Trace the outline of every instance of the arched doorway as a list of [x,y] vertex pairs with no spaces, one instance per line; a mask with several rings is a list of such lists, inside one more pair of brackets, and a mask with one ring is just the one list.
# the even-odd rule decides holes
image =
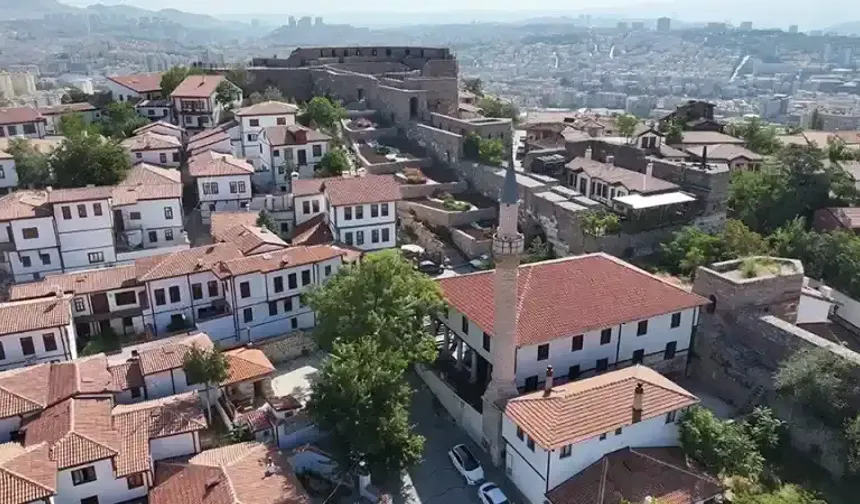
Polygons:
[[418,116],[418,98],[416,97],[411,97],[409,101],[410,119],[416,119]]

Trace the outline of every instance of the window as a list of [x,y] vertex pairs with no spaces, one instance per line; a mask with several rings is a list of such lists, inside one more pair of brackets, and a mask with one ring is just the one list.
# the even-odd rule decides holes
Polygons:
[[229,189],[230,193],[237,193],[238,187],[238,186],[237,182],[229,182]]
[[195,283],[191,285],[191,287],[192,299],[197,300],[202,299],[203,297],[202,284],[198,283]]
[[355,215],[356,219],[363,219],[363,205],[359,205],[355,207]]
[[238,191],[239,193],[243,193],[246,192],[246,185],[244,181],[240,181],[239,183],[238,181]]
[[249,119],[249,126],[252,127],[259,127],[259,119]]
[[283,291],[283,276],[279,276],[274,278],[273,282],[274,286],[274,292],[279,293]]
[[85,204],[78,204],[77,206],[77,210],[80,218],[86,218],[87,216],[87,208]]
[[549,353],[549,344],[543,344],[538,346],[537,353],[537,360],[540,361],[548,359]]
[[[72,481],[75,486],[94,481],[97,479],[95,470],[94,466],[89,466],[76,470],[72,471]],[[82,504],[83,504],[85,499],[82,499]]]
[[[280,152],[278,149],[274,149],[272,152],[272,156],[275,157],[280,157]],[[283,173],[283,167],[279,167],[279,173]]]
[[74,307],[76,312],[81,312],[85,310],[85,304],[83,298],[77,297],[73,299],[74,305]]
[[253,321],[253,310],[250,308],[245,308],[243,311],[243,320],[246,324]]
[[390,238],[390,230],[387,228],[383,228],[382,231],[382,242],[388,242]]
[[31,258],[28,256],[21,256],[21,260],[22,264],[23,267],[27,268],[31,267]]
[[174,219],[173,218],[173,208],[168,206],[169,207],[164,207],[164,215],[165,219],[170,220]]
[[172,303],[176,303],[180,302],[180,291],[178,286],[172,286],[170,287],[169,288],[169,294],[170,302]]
[[269,302],[268,304],[269,312],[269,316],[276,316],[278,312],[277,306],[277,302]]
[[35,354],[35,350],[34,343],[32,337],[21,337],[20,340],[22,351],[24,355],[31,355]]
[[583,349],[583,340],[584,336],[583,335],[579,335],[572,338],[571,351],[574,352],[578,351]]
[[569,368],[568,377],[569,380],[573,380],[579,377],[580,373],[580,366],[578,365],[574,365]]
[[638,322],[637,329],[637,336],[641,336],[647,334],[648,326],[648,322],[649,321],[646,320]]
[[65,206],[61,207],[61,212],[64,220],[70,220],[71,218],[71,211],[69,206]]
[[352,220],[352,207],[345,207],[344,210],[344,220]]
[[104,257],[103,252],[90,252],[92,253],[88,253],[88,260],[90,264],[99,263],[104,262]]
[[527,446],[528,449],[532,451],[536,450],[535,449],[535,443],[533,439],[529,436],[526,442]]
[[596,372],[600,373],[606,371],[608,367],[608,359],[606,358],[601,358],[603,359],[598,359],[596,362]]
[[142,153],[140,152],[136,152],[135,155],[136,159],[142,159]]
[[121,306],[133,304],[137,304],[137,297],[135,291],[127,291],[121,293],[115,294],[115,301],[116,305]]
[[133,325],[133,318],[131,317],[123,317],[122,319],[122,323],[124,327],[132,327]]
[[676,353],[677,347],[677,343],[673,341],[666,344],[664,355],[664,360],[666,360],[674,358]]
[[675,422],[676,418],[676,411],[671,411],[666,414],[665,421],[665,423],[668,424]]
[[298,287],[297,280],[297,275],[294,273],[290,273],[288,276],[288,288],[291,289],[295,289]]
[[43,265],[50,265],[51,263],[51,258],[49,254],[45,253],[39,253],[39,256],[41,261]]
[[141,220],[141,216],[140,212],[130,212],[129,215],[129,219],[132,220]]
[[572,446],[573,445],[570,444],[566,445],[561,448],[560,457],[561,459],[570,457],[572,453]]
[[164,289],[155,289],[154,294],[156,306],[161,306],[166,304],[166,300],[165,293]]
[[103,216],[101,204],[99,203],[94,203],[93,206],[93,212],[94,216]]
[[172,241],[174,238],[173,230],[171,229],[167,229],[164,231],[164,235],[165,241]]
[[360,231],[356,231],[356,244],[359,245],[363,245],[364,243],[364,231],[358,230]]
[[2,342],[0,342],[0,360],[5,360],[6,356],[5,354],[5,350],[3,346]]
[[344,240],[345,244],[349,246],[353,245],[353,233],[351,232],[346,232],[344,235]]
[[8,129],[9,136],[16,136],[17,134],[17,126],[11,125],[7,127]]
[[302,282],[303,286],[307,285],[311,283],[311,274],[310,270],[305,270],[301,272]]
[[635,350],[633,354],[632,359],[633,364],[640,364],[643,362],[644,356],[644,349],[637,349],[639,350]]
[[81,498],[80,504],[99,504],[98,496],[92,496],[82,499]]
[[524,432],[521,427],[517,426],[516,433],[516,435],[518,439],[523,440],[524,438]]
[[217,281],[209,281],[207,285],[208,293],[210,297],[214,297],[218,296],[218,286]]
[[322,156],[322,149],[321,145],[317,144],[316,144],[312,146],[312,151],[313,157],[318,157]]
[[524,388],[526,392],[533,391],[537,389],[538,381],[538,376],[534,375],[526,378]]
[[160,153],[159,156],[159,162],[163,164],[167,163],[167,157],[166,153]]
[[469,325],[468,318],[464,315],[461,319],[461,329],[462,333],[468,335],[469,331]]
[[291,324],[291,328],[293,329],[297,329],[298,327],[298,320],[297,318],[293,318],[290,320]]
[[38,228],[34,227],[29,227],[31,228],[23,228],[22,231],[22,235],[24,239],[36,239],[39,237]]
[[140,387],[134,387],[130,389],[132,399],[133,398],[138,398],[141,396],[141,392]]
[[680,312],[678,313],[673,313],[671,317],[671,322],[670,327],[672,328],[676,328],[680,326],[681,320],[681,314]]
[[603,345],[609,344],[611,341],[612,331],[608,328],[601,331],[601,335],[600,344]]
[[483,335],[483,339],[482,343],[483,349],[490,353],[490,351],[491,346],[490,337],[488,333],[484,332]]
[[320,205],[318,200],[313,200],[312,203],[312,208],[314,213],[316,213],[320,212]]
[[617,436],[622,434],[623,430],[623,428],[622,427],[618,427],[615,431],[615,435]]
[[388,216],[389,212],[388,207],[388,203],[382,203],[380,206],[382,216]]
[[245,281],[247,282],[241,282],[240,285],[240,295],[242,298],[246,298],[250,297],[250,287],[249,282]]
[[247,137],[248,142],[256,142],[258,136],[255,134],[248,134]]
[[379,241],[379,231],[378,229],[374,229],[372,230],[371,231],[371,243],[378,243]]
[[370,213],[372,218],[378,217],[379,212],[379,208],[378,204],[371,204],[370,207]]
[[284,301],[284,311],[286,312],[290,312],[294,309],[293,308],[292,298],[286,298]]
[[332,271],[332,266],[330,265],[326,265],[324,268],[324,276],[328,277],[329,276],[331,275]]
[[34,124],[29,123],[23,125],[23,130],[25,134],[35,134],[36,132],[36,128]]
[[180,156],[178,152],[174,152],[173,154],[172,152],[172,161],[175,162],[179,162],[180,160]]
[[148,231],[148,236],[150,243],[155,243],[159,240],[158,239],[157,231]]
[[602,441],[606,439],[607,435],[608,434],[604,433],[599,436],[599,440]]
[[46,352],[57,351],[57,345],[56,340],[54,334],[50,333],[42,334],[44,347]]
[[276,124],[279,125],[286,125],[286,118],[284,117],[279,117],[277,118],[276,119]]
[[304,201],[302,205],[302,208],[303,214],[309,214],[310,212],[310,202],[308,201]]

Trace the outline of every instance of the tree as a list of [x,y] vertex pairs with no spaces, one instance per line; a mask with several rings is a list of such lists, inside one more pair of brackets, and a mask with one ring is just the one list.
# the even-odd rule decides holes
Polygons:
[[106,106],[99,125],[102,135],[118,139],[122,139],[130,137],[136,129],[150,122],[149,120],[138,115],[136,110],[132,104],[128,102],[111,102]]
[[661,263],[672,274],[692,275],[698,267],[718,262],[726,258],[725,245],[719,236],[708,234],[693,226],[688,226],[676,233],[670,242],[661,244]]
[[860,413],[851,418],[846,420],[844,430],[845,440],[847,447],[847,465],[852,474],[860,474]]
[[65,94],[61,98],[61,103],[65,104],[74,103],[86,103],[91,96],[85,93],[80,89],[76,87],[68,87]]
[[330,356],[324,365],[315,383],[307,406],[309,414],[319,428],[329,434],[336,457],[344,467],[353,468],[360,461],[364,461],[372,473],[390,474],[420,462],[425,438],[413,432],[407,415],[412,393],[404,377],[409,361],[403,353],[370,336],[361,336],[351,341],[339,340],[335,342]]
[[818,348],[808,351],[798,351],[781,364],[775,378],[777,392],[789,398],[826,424],[837,428],[841,427],[856,414],[856,405],[855,398],[860,391],[860,382],[856,375],[855,365],[848,360],[824,348]]
[[262,209],[259,213],[255,224],[259,227],[264,227],[271,231],[276,231],[276,224],[270,213],[266,209]]
[[638,118],[629,114],[621,114],[615,120],[615,124],[619,134],[629,140],[633,136],[637,126],[638,126],[639,122]]
[[554,254],[551,245],[539,236],[536,236],[531,242],[526,252],[527,256],[523,259],[522,263],[525,264],[548,260],[554,258]]
[[694,406],[682,415],[680,426],[680,437],[681,445],[687,454],[710,471],[726,476],[735,475],[755,478],[762,472],[764,460],[740,423],[721,420],[715,417],[711,411],[698,406]]
[[31,142],[24,138],[11,138],[6,152],[12,155],[15,162],[15,168],[19,181],[19,186],[24,187],[43,187],[52,183],[51,171],[49,164],[49,156],[36,149]]
[[106,140],[96,135],[82,135],[64,140],[60,146],[53,151],[48,162],[55,184],[61,188],[82,187],[88,185],[115,185],[124,179],[131,165],[127,152],[116,140]]
[[254,92],[248,98],[248,100],[251,105],[268,101],[274,101],[285,102],[287,101],[279,89],[270,86],[265,89],[264,93]]
[[197,67],[174,66],[162,74],[160,84],[163,97],[168,97],[184,79],[190,75],[201,75],[205,74],[204,69]]
[[387,250],[367,255],[360,263],[344,266],[340,272],[323,286],[311,291],[307,296],[306,302],[317,314],[317,324],[314,331],[315,340],[322,349],[333,349],[335,341],[339,340],[346,343],[355,342],[366,335],[379,341],[382,347],[401,350],[409,362],[430,361],[436,357],[435,341],[428,337],[424,324],[426,318],[442,309],[442,297],[437,283],[414,269],[412,264],[405,260],[397,250]]
[[231,109],[240,96],[240,89],[230,82],[226,80],[223,80],[217,85],[216,90],[215,102],[223,107],[227,109]]
[[519,120],[519,109],[511,102],[503,101],[498,98],[490,96],[484,96],[478,101],[478,106],[482,111],[484,116],[494,118],[509,118],[516,124]]
[[500,139],[481,139],[479,144],[478,153],[479,160],[483,163],[494,166],[499,166],[506,157],[505,154],[505,146]]
[[776,417],[770,409],[762,406],[757,406],[753,410],[740,424],[749,439],[752,440],[759,452],[766,457],[776,455],[782,443],[785,436],[785,423]]
[[212,422],[210,401],[212,387],[224,382],[229,377],[229,363],[224,355],[216,349],[205,350],[194,344],[186,353],[183,359],[183,369],[189,382],[203,384],[205,392],[204,398],[209,422]]
[[771,126],[764,126],[759,118],[747,118],[743,122],[734,124],[730,127],[729,132],[732,136],[738,137],[744,139],[748,148],[757,153],[763,155],[769,155],[773,154],[779,150],[781,145],[777,137],[777,132],[775,127]]
[[810,117],[810,129],[812,130],[819,131],[823,130],[823,119],[818,109],[819,108],[815,108],[812,113]]
[[755,486],[751,489],[743,491],[737,491],[733,492],[732,504],[827,504],[826,502],[818,498],[813,494],[795,485],[784,485],[771,492],[763,491],[759,488]]
[[325,177],[340,176],[344,171],[349,172],[351,165],[349,158],[344,150],[339,148],[330,150],[323,155],[315,169],[315,177]]
[[341,105],[325,97],[318,96],[311,99],[305,106],[302,114],[312,127],[318,127],[333,131],[337,129],[340,120],[346,117],[346,111]]
[[474,94],[479,97],[483,97],[483,84],[481,78],[465,78],[463,82],[464,89]]
[[241,89],[243,95],[248,95],[249,87],[253,80],[253,75],[249,73],[244,66],[236,66],[225,72],[225,78],[232,83]]
[[611,212],[598,212],[589,210],[581,214],[580,223],[583,239],[583,251],[586,251],[586,241],[588,237],[596,238],[612,234],[617,233],[620,227],[618,215]]
[[674,145],[681,144],[683,140],[684,126],[681,121],[676,120],[665,126],[664,136],[666,145]]
[[840,138],[835,136],[832,136],[827,139],[827,145],[825,150],[828,160],[832,163],[837,163],[848,160],[853,160],[855,153],[849,150],[845,141]]
[[88,124],[83,115],[79,113],[66,113],[61,116],[59,125],[59,129],[63,136],[70,138],[84,134],[99,135],[98,127],[94,125]]

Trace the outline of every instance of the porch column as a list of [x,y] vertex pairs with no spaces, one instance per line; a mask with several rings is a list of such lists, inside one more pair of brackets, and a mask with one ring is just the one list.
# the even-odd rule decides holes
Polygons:
[[463,347],[464,341],[458,337],[456,341],[457,342],[456,353],[456,367],[458,371],[463,369],[463,355],[464,351]]
[[443,351],[446,356],[450,355],[451,341],[450,343],[451,332],[447,325],[444,328],[444,338]]
[[473,348],[470,353],[471,353],[470,381],[471,384],[475,384],[477,381],[477,376],[478,354]]

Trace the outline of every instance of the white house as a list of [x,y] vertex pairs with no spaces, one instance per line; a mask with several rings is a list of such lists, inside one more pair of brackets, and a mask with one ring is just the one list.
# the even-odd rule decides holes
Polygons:
[[18,186],[18,178],[14,158],[12,155],[4,151],[0,150],[0,194],[7,194]]
[[[643,364],[662,370],[682,370],[687,360],[693,329],[697,324],[700,308],[709,301],[607,254],[598,253],[519,266],[518,312],[515,347],[516,386],[526,392],[537,389],[547,365],[552,365],[557,378],[564,377],[569,380],[635,364]],[[494,270],[438,280],[449,309],[439,318],[445,329],[447,345],[470,371],[474,382],[486,382],[487,364],[493,364],[494,298],[483,293],[493,292]]]
[[670,193],[679,191],[679,187],[675,184],[653,176],[651,172],[651,166],[643,173],[614,166],[614,160],[609,156],[606,163],[599,162],[591,158],[591,149],[587,148],[584,156],[575,158],[565,165],[567,172],[566,184],[570,187],[587,197],[611,206],[616,198],[634,194],[649,195]]
[[293,172],[298,172],[300,178],[308,179],[313,178],[315,167],[329,149],[329,144],[331,137],[315,130],[294,124],[289,126],[267,126],[260,131],[257,146],[259,153],[255,167],[257,171],[257,182],[261,184],[274,184],[284,192],[289,192]]
[[50,448],[47,443],[36,444],[26,448],[17,443],[0,444],[0,470],[4,483],[4,504],[17,504],[48,503],[53,502],[53,498],[56,492],[56,462],[50,459]]
[[140,163],[133,167],[122,182],[114,188],[112,202],[117,239],[116,245],[118,250],[142,248],[188,247],[188,241],[183,228],[184,217],[183,213],[181,173],[177,170]]
[[[400,185],[391,175],[367,175],[347,178],[336,177],[324,179],[323,188],[326,218],[335,241],[366,251],[394,247],[396,243],[396,202],[401,199]],[[306,211],[304,200],[302,207],[297,213]],[[311,201],[311,213],[315,210]]]
[[210,151],[237,156],[240,149],[240,144],[233,141],[230,134],[221,127],[217,127],[210,129],[204,130],[196,134],[189,138],[186,148],[188,156],[192,157],[205,152]]
[[309,179],[298,179],[293,181],[291,189],[295,211],[295,226],[297,227],[319,215],[325,215],[326,211],[326,202],[323,190],[326,178],[311,178]]
[[0,371],[45,362],[68,361],[77,358],[76,335],[72,319],[70,298],[61,294],[45,299],[0,303]]
[[292,104],[276,101],[266,101],[238,109],[233,113],[237,120],[238,134],[241,139],[241,145],[240,156],[250,160],[256,166],[255,160],[260,157],[260,150],[259,135],[264,128],[271,126],[287,126],[295,124],[298,107]]
[[[545,390],[510,399],[504,409],[502,432],[505,443],[505,472],[531,504],[544,504],[548,494],[553,495],[551,502],[561,504],[577,502],[568,498],[567,492],[552,492],[606,456],[624,449],[629,450],[678,447],[679,433],[677,422],[683,410],[699,402],[696,397],[657,372],[643,366],[635,366],[594,377],[561,385],[553,385],[552,370],[548,370]],[[692,485],[686,478],[673,481],[683,470],[675,470],[667,477],[670,484],[662,489],[651,480],[628,475],[624,485],[611,489],[632,502],[644,502],[638,492],[659,491],[662,495],[651,495],[658,500],[681,489],[694,493],[700,491],[703,480],[707,486],[707,496],[678,503],[694,504],[716,496],[722,492],[716,480],[703,474],[693,479]]]
[[170,95],[180,125],[188,129],[203,129],[215,127],[220,123],[224,108],[222,104],[216,102],[216,91],[219,85],[224,81],[235,88],[237,98],[233,104],[234,108],[242,103],[242,92],[238,87],[228,81],[224,76],[216,75],[193,75],[185,78]]
[[165,121],[163,120],[159,120],[140,127],[133,131],[133,135],[139,135],[145,132],[152,132],[160,135],[171,136],[183,142],[185,138],[185,130],[181,127]]
[[147,99],[139,102],[135,105],[135,109],[138,115],[154,121],[174,121],[173,104],[169,99],[157,99],[151,100]]
[[51,208],[47,201],[49,193],[42,191],[17,191],[0,198],[0,224],[4,229],[0,234],[0,247],[3,259],[0,265],[13,276],[16,282],[24,282],[37,279],[46,274],[61,272],[63,268]]
[[252,197],[251,179],[254,169],[247,161],[237,158],[229,154],[222,154],[211,151],[207,151],[190,158],[188,165],[188,174],[194,178],[196,183],[201,213],[204,222],[207,222],[212,211],[230,211],[242,209],[246,209]]
[[110,202],[113,191],[112,186],[52,190],[48,192],[48,202],[52,207],[63,267],[65,271],[92,267],[96,265],[115,263],[117,259],[114,238],[113,215]]
[[119,76],[115,76],[107,77],[107,87],[111,91],[113,99],[120,102],[127,101],[136,102],[143,99],[156,99],[161,97],[161,73],[144,73]]
[[173,136],[163,135],[150,131],[146,131],[121,141],[122,145],[129,153],[131,163],[135,163],[142,162],[154,165],[174,167],[178,167],[181,162],[182,144],[181,140]]
[[46,121],[46,135],[61,135],[60,125],[60,121],[63,115],[68,114],[74,114],[78,115],[88,124],[102,119],[102,111],[97,107],[89,103],[84,102],[82,103],[72,103],[40,108],[39,111]]
[[40,113],[38,109],[27,107],[17,107],[13,108],[0,108],[0,137],[13,137],[44,138],[46,135],[46,120]]

